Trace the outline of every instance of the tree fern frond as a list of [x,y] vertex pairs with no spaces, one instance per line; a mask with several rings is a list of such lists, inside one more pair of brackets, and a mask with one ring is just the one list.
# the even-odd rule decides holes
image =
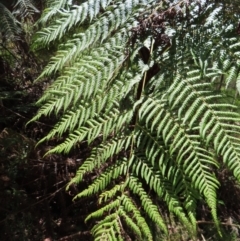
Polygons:
[[236,87],[239,94],[240,94],[240,71],[239,73],[236,80]]
[[51,28],[45,28],[41,34],[46,35],[52,35],[47,37],[48,41],[43,44],[47,44],[57,38],[61,38],[65,32],[70,30],[72,27],[82,23],[89,17],[90,21],[98,15],[101,9],[105,9],[109,5],[111,4],[112,0],[99,0],[95,1],[91,0],[84,2],[79,6],[77,5],[69,6],[70,10],[63,10],[64,6],[68,5],[68,1],[64,0],[60,1],[52,1],[49,6],[45,11],[45,13],[39,22],[45,25],[54,15],[58,14],[61,18],[58,17],[54,24]]
[[[112,129],[109,129],[110,127],[115,129],[117,132],[125,123],[129,121],[133,113],[132,111],[128,111],[117,117],[117,114],[120,113],[116,108],[118,106],[117,102],[120,95],[126,93],[125,88],[129,88],[127,82],[130,77],[122,79],[127,83],[122,83],[115,80],[115,83],[109,91],[108,90],[108,95],[101,94],[104,96],[99,95],[95,98],[90,101],[84,100],[80,102],[81,106],[76,112],[74,106],[71,111],[67,111],[64,115],[61,120],[48,135],[39,142],[40,143],[45,140],[48,140],[57,135],[61,136],[64,132],[70,129],[72,130],[79,129],[80,131],[76,131],[70,135],[65,144],[63,144],[53,151],[62,150],[71,143],[74,145],[79,141],[85,138],[85,132],[89,129],[88,141],[90,142],[95,139],[100,132],[103,131],[103,138],[105,139]],[[51,100],[44,105],[34,119],[38,119],[42,115],[46,115],[55,108],[58,108],[62,106],[61,103],[63,103],[63,99],[59,98],[58,100],[56,97],[55,101]],[[105,109],[105,116],[108,112],[108,117],[103,117],[99,116],[99,120],[103,123],[94,124],[95,120],[91,125],[91,118],[93,118],[99,114],[104,107]],[[70,141],[75,138],[77,133],[81,136],[79,140],[79,138],[73,142]],[[88,125],[90,125],[87,129],[82,125],[86,124],[86,120],[88,120]],[[90,104],[94,102],[94,105]],[[68,148],[66,151],[70,149]]]
[[240,135],[240,118],[237,107],[232,102],[238,103],[235,92],[235,83],[239,92],[240,47],[233,20],[236,22],[239,15],[235,10],[229,19],[229,4],[213,1],[177,1],[173,3],[168,1],[121,0],[89,0],[78,2],[73,7],[72,2],[51,0],[48,8],[40,21],[44,26],[37,36],[36,45],[41,47],[56,43],[58,49],[38,79],[57,75],[56,79],[37,103],[42,107],[32,121],[53,114],[60,118],[55,126],[40,142],[64,136],[64,140],[47,153],[66,153],[83,142],[89,145],[90,152],[69,184],[77,184],[83,181],[90,173],[94,175],[90,184],[75,197],[79,198],[92,195],[97,199],[99,207],[87,216],[86,221],[94,218],[95,222],[91,232],[95,240],[126,240],[128,231],[138,240],[153,240],[148,217],[167,234],[167,228],[158,209],[160,202],[164,201],[170,211],[187,227],[189,234],[196,235],[197,230],[196,213],[198,203],[204,201],[211,210],[212,218],[219,229],[219,222],[217,216],[217,192],[220,185],[217,173],[223,165],[240,181],[240,145],[238,140]]
[[111,241],[114,240],[118,241],[122,241],[124,240],[122,236],[123,232],[122,224],[120,218],[121,217],[117,214],[119,213],[118,211],[114,213],[109,215],[102,220],[97,224],[96,224],[92,230],[92,232],[95,238],[95,240],[99,240],[99,241],[103,240],[107,240]]
[[123,192],[126,186],[126,184],[124,183],[119,184],[121,185],[116,185],[110,190],[108,190],[102,193],[99,197],[99,204],[102,204],[100,203],[105,202],[110,199],[114,197],[117,193],[118,192]]
[[134,220],[125,212],[123,208],[122,207],[119,211],[119,215],[121,216],[124,221],[128,226],[136,235],[138,238],[142,238],[142,233],[140,228],[135,222],[135,220]]
[[0,4],[0,30],[7,40],[13,38],[18,39],[20,34],[22,33],[22,30],[20,24],[8,9],[1,3]]
[[[194,93],[194,102],[192,99],[188,99],[188,108],[185,113],[192,112],[184,116],[188,116],[190,123],[194,123],[195,120],[201,119],[199,132],[202,138],[205,139],[207,144],[212,142],[217,153],[223,155],[225,164],[231,169],[229,170],[234,170],[234,174],[239,181],[240,175],[239,168],[235,168],[236,162],[239,162],[239,145],[238,141],[234,138],[236,134],[240,135],[239,129],[237,125],[231,125],[231,121],[239,121],[240,117],[238,113],[229,111],[229,107],[234,109],[234,106],[218,103],[220,104],[212,103],[206,97],[201,95],[201,92],[198,92],[195,86],[194,82],[185,81],[181,81],[182,86],[186,85],[186,89],[192,93]],[[172,93],[170,98],[171,100],[178,96],[180,89],[173,87],[176,91]],[[192,111],[199,107],[201,107],[200,112]],[[231,150],[226,155],[226,149]],[[176,81],[173,86],[178,84]],[[185,92],[185,95],[188,95],[188,92]],[[170,87],[169,91],[170,93],[171,89]],[[195,116],[191,114],[193,112]],[[229,155],[231,151],[231,157]]]
[[[61,144],[57,146],[53,149],[48,152],[47,154],[56,152],[57,153],[63,152],[68,153],[72,147],[73,147],[78,143],[87,138],[88,142],[89,143],[90,143],[102,133],[103,136],[108,135],[112,132],[117,132],[122,128],[123,124],[128,123],[131,119],[132,115],[132,111],[127,111],[129,112],[124,113],[120,116],[119,117],[118,112],[114,111],[111,112],[107,114],[110,116],[104,118],[98,117],[96,121],[96,118],[87,121],[85,126],[82,127],[72,133],[70,133],[68,138]],[[42,139],[40,143],[46,139]]]
[[142,186],[139,182],[135,177],[132,176],[129,178],[128,185],[130,189],[131,190],[139,196],[144,210],[155,223],[158,224],[161,229],[166,233],[168,233],[167,227],[166,226],[162,218],[156,205],[154,205],[152,201],[149,197],[148,195],[142,187]]
[[[154,168],[148,166],[148,164],[138,157],[134,157],[138,159],[137,160],[133,166],[133,169],[137,176],[140,176],[145,179],[145,180],[150,187],[158,196],[163,198],[166,202],[168,206],[170,211],[176,214],[176,215],[186,226],[189,230],[190,231],[195,231],[195,224],[191,224],[189,220],[186,215],[178,194],[175,189],[171,182],[171,176],[169,181],[167,177],[166,177],[159,171],[158,170],[154,170]],[[164,165],[160,166],[164,169]],[[146,177],[148,177],[147,179],[146,181]],[[141,173],[140,175],[138,174]]]
[[121,203],[124,208],[125,211],[129,213],[133,213],[133,218],[136,222],[138,226],[141,230],[143,234],[143,236],[147,238],[147,240],[152,240],[152,235],[149,227],[146,221],[141,214],[137,207],[131,199],[132,198],[127,197],[126,195],[122,195],[122,202]]
[[[50,139],[55,136],[61,136],[64,132],[68,131],[72,132],[73,130],[78,129],[85,124],[87,120],[91,119],[97,115],[106,107],[107,103],[108,100],[109,102],[109,97],[113,99],[115,97],[110,95],[106,96],[107,95],[103,96],[99,95],[101,96],[96,96],[96,99],[92,99],[94,100],[88,102],[82,101],[79,103],[81,106],[76,112],[75,109],[77,108],[71,108],[73,109],[67,112],[66,112],[64,116],[62,117],[60,121],[49,134],[45,139]],[[47,102],[46,106],[48,106],[47,110],[51,110],[55,108],[53,107],[50,109]],[[44,109],[44,114],[46,115],[47,113]],[[113,101],[112,105],[116,104]],[[56,102],[53,104],[57,104]]]
[[232,66],[230,70],[228,71],[228,75],[226,79],[226,88],[228,88],[231,82],[231,81],[236,80],[238,74],[238,70],[236,66]]
[[[86,159],[79,169],[78,168],[77,174],[71,181],[68,186],[72,184],[72,183],[76,183],[78,184],[81,180],[82,182],[83,177],[87,172],[91,172],[94,168],[98,168],[106,162],[110,157],[119,153],[123,148],[127,149],[130,144],[130,143],[129,139],[133,138],[130,136],[125,138],[119,138],[117,141],[113,140],[109,142],[105,143],[107,142],[102,143],[100,147],[94,149],[92,152],[90,157]],[[104,193],[99,196],[102,197],[101,195],[106,196]]]
[[[42,78],[43,76],[47,76],[51,74],[56,72],[57,70],[61,70],[67,62],[69,66],[75,59],[78,62],[76,59],[77,58],[83,54],[84,56],[84,52],[81,53],[84,49],[77,49],[77,44],[79,44],[79,40],[75,39],[63,46],[63,50],[59,50],[57,54],[49,63],[38,79]],[[126,41],[126,37],[127,37],[126,33],[122,32],[123,33],[120,32],[110,39],[109,40],[104,46],[103,44],[104,50],[105,52],[103,56],[110,57],[109,54],[121,49],[123,50],[120,43],[122,43]],[[96,55],[101,56],[98,51],[100,50],[98,49],[92,53],[92,56],[97,60],[98,58],[94,56]],[[89,56],[89,52],[85,49],[85,56]],[[75,68],[79,66],[76,63]]]
[[[138,6],[139,4],[146,5],[147,1],[140,0],[136,1],[130,0],[118,5],[116,10],[113,11],[113,14],[109,14],[108,16],[102,16],[94,23],[83,33],[78,34],[74,36],[74,39],[71,39],[64,44],[61,50],[58,51],[54,58],[53,57],[48,66],[42,74],[41,77],[46,73],[51,74],[49,73],[55,72],[62,69],[64,65],[68,62],[73,62],[82,52],[90,47],[100,41],[101,43],[115,30],[121,26],[127,21],[129,21],[132,12],[132,8]],[[34,43],[38,45],[38,42],[46,44],[55,39],[56,36],[59,36],[59,31],[56,32],[52,29],[48,29],[47,34],[44,32],[40,33],[43,37],[38,37],[36,42]],[[115,20],[114,15],[120,14],[121,23],[116,28],[115,24],[117,23],[112,24],[115,28],[110,28],[108,23]],[[122,35],[126,35],[129,30],[132,26],[131,24],[130,26],[124,27],[120,30],[118,35],[122,40],[119,40],[123,43]],[[141,8],[138,12],[142,12],[145,9]],[[53,36],[48,34],[53,33]],[[65,27],[62,28],[65,30]]]
[[29,15],[36,13],[40,13],[40,11],[36,8],[31,0],[18,0],[16,4],[14,5],[14,9],[13,14],[16,16],[21,16],[19,17],[24,18],[28,16]]
[[37,23],[40,23],[44,25],[48,23],[51,19],[52,18],[58,13],[58,11],[66,6],[68,2],[68,0],[48,0],[47,3],[47,8],[45,8],[43,12],[43,16],[39,19]]
[[[106,55],[100,52],[99,54],[95,55],[94,52],[92,58],[85,56],[72,67],[65,70],[63,74],[50,87],[46,92],[42,98],[38,101],[38,105],[49,100],[56,99],[56,103],[55,101],[56,115],[60,109],[67,109],[69,105],[76,105],[80,98],[84,100],[96,95],[99,90],[105,87],[109,80],[110,80],[121,65],[123,63],[124,59],[122,55],[118,56],[115,55],[118,53],[114,52],[113,53],[116,57],[110,56],[110,52]],[[97,58],[94,61],[93,58]]]
[[[121,203],[120,199],[119,198],[109,203],[105,206],[92,213],[88,216],[87,217],[85,220],[86,223],[89,219],[93,218],[102,217],[105,212],[109,212],[114,209],[118,209]],[[116,214],[115,212],[112,216],[115,218],[116,218]]]

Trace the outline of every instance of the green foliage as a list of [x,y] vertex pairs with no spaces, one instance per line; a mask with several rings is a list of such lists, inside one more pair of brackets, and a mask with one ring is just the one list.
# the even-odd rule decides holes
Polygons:
[[0,31],[3,36],[7,39],[15,37],[16,39],[21,33],[21,28],[20,24],[8,9],[1,3],[0,4]]
[[2,37],[8,40],[18,40],[22,37],[23,33],[21,23],[22,22],[18,19],[25,18],[35,13],[39,13],[39,10],[35,7],[33,2],[31,1],[33,0],[18,0],[14,6],[12,13],[4,4],[0,3],[0,32],[2,35]]
[[[37,103],[42,107],[32,121],[54,114],[59,117],[58,123],[40,142],[50,140],[55,137],[64,137],[64,141],[49,152],[67,153],[78,144],[86,141],[92,149],[90,155],[83,163],[69,185],[81,182],[88,173],[96,173],[93,183],[75,197],[76,198],[99,194],[99,209],[90,214],[86,220],[97,219],[92,231],[95,240],[125,240],[128,234],[135,234],[137,240],[154,240],[145,214],[166,233],[169,232],[159,209],[159,200],[163,200],[167,205],[170,212],[175,214],[192,234],[196,233],[196,213],[197,201],[204,199],[210,209],[214,222],[219,231],[219,222],[217,214],[217,193],[220,183],[216,176],[219,168],[224,166],[232,172],[237,181],[240,181],[240,146],[239,142],[240,130],[239,124],[240,118],[239,112],[234,102],[239,90],[240,69],[239,54],[240,46],[236,23],[239,15],[233,7],[233,3],[209,1],[180,1],[174,4],[158,1],[130,0],[123,1],[89,0],[74,6],[66,1],[49,1],[48,6],[39,22],[44,26],[36,36],[33,48],[44,48],[57,41],[58,49],[38,79],[55,75],[56,79]],[[227,97],[227,93],[233,93],[232,98]]]
[[19,17],[24,18],[30,15],[37,13],[39,13],[39,10],[33,5],[35,4],[33,0],[18,0],[15,5],[14,8],[14,12],[12,13],[16,16],[21,16]]

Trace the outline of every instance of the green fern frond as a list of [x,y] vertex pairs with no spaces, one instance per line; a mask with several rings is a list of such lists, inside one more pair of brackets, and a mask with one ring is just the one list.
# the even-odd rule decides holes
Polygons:
[[121,216],[124,221],[128,226],[136,235],[138,238],[142,238],[142,233],[140,228],[135,222],[135,220],[134,220],[125,212],[123,208],[122,207],[119,211],[119,215]]
[[71,104],[76,105],[80,98],[84,99],[88,99],[91,97],[96,95],[99,91],[99,89],[106,87],[107,82],[111,79],[118,70],[119,66],[123,63],[124,59],[122,55],[117,52],[109,50],[108,52],[99,51],[103,48],[99,48],[101,49],[96,49],[96,52],[92,53],[92,57],[87,56],[83,56],[79,61],[77,61],[73,67],[66,68],[66,69],[63,73],[53,84],[46,92],[42,98],[38,102],[39,105],[49,100],[55,99],[56,101],[55,105],[56,111],[56,115],[61,108],[66,109]]
[[19,17],[24,18],[35,13],[40,13],[40,11],[36,8],[31,0],[18,0],[16,4],[14,5],[14,9],[13,14],[16,16],[21,16]]
[[152,201],[149,197],[148,195],[142,187],[142,185],[135,177],[131,176],[128,182],[128,185],[130,189],[135,195],[135,193],[139,196],[144,210],[155,223],[158,224],[161,229],[166,233],[168,233],[168,231],[166,225],[165,225],[163,220],[156,205],[154,205]]
[[[86,138],[88,142],[89,143],[90,143],[96,138],[103,133],[102,135],[108,135],[113,132],[117,132],[121,129],[124,124],[129,122],[131,119],[132,115],[132,111],[129,111],[124,113],[123,112],[121,116],[118,115],[118,111],[116,110],[112,110],[114,111],[108,113],[108,117],[102,118],[100,117],[93,119],[87,121],[85,126],[82,127],[69,134],[69,136],[64,142],[48,152],[47,154],[56,152],[57,153],[63,152],[68,153],[72,147]],[[43,140],[39,142],[40,144]]]
[[47,8],[44,15],[40,20],[40,23],[46,24],[54,15],[58,14],[58,17],[51,27],[47,27],[41,32],[38,34],[43,36],[38,38],[42,45],[47,45],[54,40],[62,38],[63,35],[73,27],[82,23],[88,18],[91,22],[97,16],[102,8],[104,10],[110,3],[111,5],[112,0],[90,0],[83,2],[80,6],[74,5],[73,6],[69,5],[69,10],[63,10],[64,6],[68,5],[68,1],[62,0],[64,1],[54,1],[51,3],[49,5],[50,12]]
[[[90,157],[86,159],[79,169],[78,168],[77,174],[71,181],[68,186],[68,187],[73,183],[77,183],[77,184],[82,181],[84,175],[89,172],[93,171],[94,168],[98,168],[106,162],[111,156],[116,155],[121,151],[128,148],[130,144],[130,140],[133,136],[127,136],[129,137],[120,138],[116,140],[110,140],[112,141],[102,143],[99,147],[93,149]],[[103,193],[99,196],[101,197],[105,196],[104,200],[106,198],[107,198],[106,194]]]
[[[166,177],[158,170],[155,171],[152,167],[149,167],[147,163],[142,158],[136,157],[135,156],[136,160],[134,163],[133,168],[137,176],[140,176],[145,179],[145,180],[149,186],[161,199],[162,196],[166,202],[168,206],[170,211],[176,214],[176,215],[186,226],[190,232],[192,231],[194,232],[196,228],[195,227],[195,223],[191,224],[191,223],[186,215],[181,201],[179,196],[178,195],[179,193],[172,184],[171,179],[171,177],[169,177],[170,180]],[[164,164],[160,167],[164,169]],[[171,172],[172,168],[168,171]],[[191,214],[191,210],[187,210],[190,212]]]
[[[118,210],[120,206],[121,202],[121,201],[119,198],[117,199],[116,200],[109,203],[105,206],[92,213],[88,216],[87,217],[85,220],[86,223],[89,219],[94,218],[102,217],[105,212],[109,212],[114,209]],[[116,218],[115,213],[112,216],[115,218]]]
[[78,194],[75,198],[80,198],[85,196],[89,196],[96,193],[100,190],[104,190],[112,180],[112,179],[116,179],[121,175],[126,175],[127,169],[126,160],[122,160],[120,161],[119,161],[113,166],[104,171],[102,175],[95,180],[89,187],[82,192]]
[[[50,75],[58,70],[63,68],[63,67],[66,63],[69,65],[76,60],[75,66],[74,64],[72,68],[67,69],[66,74],[70,73],[68,72],[78,70],[79,66],[78,61],[78,57],[81,56],[80,60],[85,57],[85,58],[89,58],[89,51],[87,50],[84,52],[79,51],[77,54],[76,50],[77,51],[76,47],[73,42],[72,40],[71,43],[64,45],[63,48],[64,50],[58,52],[57,56],[53,58],[52,59],[46,67],[45,69],[39,77],[38,79],[43,78],[41,77]],[[110,52],[111,53],[115,54],[114,55],[119,56],[119,53],[114,52],[123,49],[121,46],[122,43],[126,41],[126,37],[127,37],[126,33],[122,32],[123,33],[120,32],[113,37],[109,39],[109,41],[101,47],[98,48],[91,54],[92,58],[91,60],[98,60],[100,56],[105,57],[108,59],[111,58]],[[70,46],[75,47],[71,50],[74,52],[68,52],[71,51],[65,48],[72,47]],[[86,59],[83,63],[87,63],[86,61],[90,59]],[[65,76],[63,73],[63,77],[59,79],[61,80]],[[81,72],[84,69],[80,69]]]
[[92,230],[92,232],[95,238],[95,240],[99,240],[99,241],[103,240],[110,241],[112,240],[123,241],[122,236],[121,223],[118,222],[120,222],[119,217],[117,213],[112,213],[114,214],[109,215],[98,223]]
[[[83,33],[76,34],[73,38],[66,42],[62,47],[52,59],[47,67],[40,77],[47,73],[48,74],[61,70],[66,63],[70,63],[74,61],[82,52],[88,49],[92,46],[99,42],[101,43],[108,38],[113,31],[119,28],[125,23],[125,26],[117,31],[121,34],[116,35],[122,43],[124,43],[124,38],[121,36],[127,35],[129,30],[133,25],[133,19],[130,18],[133,8],[140,4],[143,6],[147,4],[147,1],[143,0],[134,1],[130,0],[120,3],[116,5],[116,9],[111,13],[110,12],[107,16],[103,16],[99,18]],[[53,40],[55,36],[59,36],[60,32],[54,32],[53,29],[49,29],[46,34],[45,32],[41,33],[42,37],[38,37],[36,42],[34,43],[38,45],[38,42],[46,44]],[[112,24],[113,28],[109,26],[109,22],[113,22]],[[141,12],[145,9],[141,8],[140,7],[139,12]],[[119,18],[120,22],[114,22]],[[129,21],[129,25],[126,24],[126,21]],[[119,17],[115,18],[116,15],[119,15]],[[53,36],[48,34],[53,33]]]
[[0,4],[0,30],[3,35],[7,39],[18,39],[22,31],[20,24],[10,11],[1,3]]
[[152,240],[152,235],[149,227],[146,221],[141,214],[136,205],[131,199],[132,198],[127,197],[126,195],[122,195],[122,202],[121,203],[124,208],[125,211],[129,213],[132,213],[133,217],[132,217],[136,222],[137,225],[140,229],[143,234],[143,236],[147,238],[147,240]]
[[43,16],[38,20],[38,23],[40,23],[44,25],[48,23],[51,19],[52,18],[58,13],[58,11],[66,6],[68,2],[68,0],[49,0],[45,3],[47,3],[47,8],[45,8],[43,12]]
[[[187,80],[185,81],[181,81],[182,86],[186,85],[185,92],[174,86],[174,85],[178,85],[177,80],[170,90],[169,88],[169,94],[173,88],[175,91],[170,94],[170,103],[178,96],[180,91],[185,93],[187,96],[189,92],[194,93],[194,101],[188,97],[188,108],[185,113],[189,113],[190,115],[185,115],[185,120],[190,122],[191,126],[197,120],[201,119],[199,127],[199,132],[202,138],[206,140],[206,144],[213,143],[217,154],[223,155],[225,164],[234,172],[235,177],[239,180],[240,176],[239,169],[235,167],[236,163],[239,162],[239,143],[236,137],[240,133],[238,125],[232,125],[231,122],[237,122],[240,120],[240,116],[237,112],[229,111],[229,108],[236,108],[235,106],[227,104],[220,104],[212,103],[211,99],[215,99],[211,95],[203,96],[197,90],[196,85],[197,87],[200,85],[194,83]],[[194,116],[190,114],[194,112]],[[197,109],[200,111],[193,111]]]
[[232,66],[230,70],[228,71],[227,75],[228,75],[226,79],[226,88],[228,88],[232,80],[236,80],[238,74],[238,70],[236,66]]
[[103,203],[101,202],[106,202],[108,200],[112,198],[119,192],[123,192],[126,186],[126,185],[127,184],[123,183],[119,185],[115,185],[111,190],[108,190],[102,193],[99,198],[99,204]]
[[[37,35],[36,46],[44,47],[57,42],[58,49],[38,79],[57,75],[56,79],[38,102],[41,107],[38,113],[31,121],[37,120],[43,116],[57,115],[59,120],[51,131],[40,142],[64,136],[64,141],[47,153],[66,153],[83,142],[89,144],[90,153],[68,185],[81,183],[90,172],[95,175],[91,183],[74,198],[79,198],[98,194],[98,208],[87,216],[86,221],[92,219],[96,221],[92,230],[93,240],[126,240],[128,232],[135,236],[136,240],[153,240],[149,219],[166,233],[168,230],[159,211],[160,200],[165,202],[168,208],[185,226],[191,235],[197,235],[196,214],[198,202],[205,202],[211,211],[212,218],[219,230],[219,221],[217,215],[217,192],[220,185],[217,173],[224,165],[240,182],[240,145],[238,140],[240,135],[240,117],[237,107],[233,105],[233,101],[238,103],[234,91],[239,90],[240,44],[232,19],[236,19],[237,13],[230,19],[225,18],[226,11],[221,3],[210,1],[193,2],[189,4],[184,1],[173,3],[157,1],[135,0],[115,1],[89,0],[73,6],[66,1],[51,0],[40,22],[45,26]],[[157,197],[154,201],[152,195]]]

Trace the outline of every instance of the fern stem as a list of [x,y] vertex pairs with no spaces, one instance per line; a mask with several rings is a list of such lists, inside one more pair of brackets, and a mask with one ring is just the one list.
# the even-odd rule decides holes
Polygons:
[[[140,98],[142,97],[143,91],[145,87],[147,75],[147,71],[145,71],[144,75],[143,82],[140,94]],[[133,136],[130,149],[130,155],[129,155],[131,159],[133,153],[134,143],[135,142],[134,139],[134,134]],[[138,116],[139,108],[138,106],[136,113],[136,116],[134,126],[134,133],[136,132],[136,128],[138,120]],[[150,59],[150,58],[153,52],[154,40],[153,38],[152,40],[150,52],[150,55],[148,60],[148,64]]]
[[[140,99],[143,93],[143,91],[145,87],[146,82],[147,74],[148,71],[145,71],[144,76],[142,87],[140,97]],[[154,39],[152,39],[151,47],[150,52],[150,54],[148,62],[149,63],[151,58],[150,57],[152,56],[154,43]]]

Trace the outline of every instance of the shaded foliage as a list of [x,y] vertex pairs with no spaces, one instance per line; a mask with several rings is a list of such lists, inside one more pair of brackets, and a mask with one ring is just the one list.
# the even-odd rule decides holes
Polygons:
[[[43,159],[43,155],[49,147],[43,146],[37,149],[35,147],[37,140],[42,137],[44,132],[48,131],[55,120],[46,124],[39,122],[30,125],[27,130],[25,126],[27,121],[33,116],[36,111],[36,107],[34,103],[39,97],[48,84],[46,83],[32,86],[33,80],[37,78],[44,62],[44,58],[37,58],[30,50],[30,39],[35,30],[32,27],[37,16],[28,13],[28,8],[24,10],[23,6],[17,5],[13,8],[7,5],[1,5],[0,8],[5,15],[0,15],[2,18],[6,18],[7,24],[1,18],[0,29],[0,146],[0,220],[1,240],[40,240],[50,237],[60,238],[81,230],[83,225],[83,219],[76,215],[76,210],[79,210],[80,203],[73,205],[71,201],[74,191],[67,193],[63,190],[70,176],[74,174],[77,166],[75,161],[61,156],[53,155],[49,158]],[[67,218],[69,212],[72,218]],[[88,236],[85,232],[86,241]],[[23,12],[24,16],[20,16]]]

